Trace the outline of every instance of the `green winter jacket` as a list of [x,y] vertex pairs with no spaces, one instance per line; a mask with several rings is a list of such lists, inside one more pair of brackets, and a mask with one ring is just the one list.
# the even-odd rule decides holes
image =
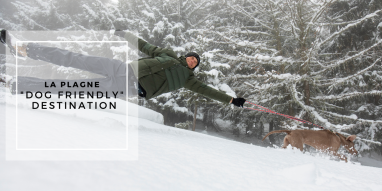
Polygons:
[[137,37],[131,33],[127,32],[125,36],[126,40],[134,45],[135,44],[140,51],[151,57],[147,58],[143,58],[130,63],[139,82],[146,92],[146,98],[147,100],[167,92],[173,91],[183,87],[199,94],[224,103],[229,103],[232,97],[220,91],[213,89],[195,78],[193,70],[188,67],[186,60],[184,56],[178,58],[176,54],[173,50],[161,48],[150,44],[143,40]]

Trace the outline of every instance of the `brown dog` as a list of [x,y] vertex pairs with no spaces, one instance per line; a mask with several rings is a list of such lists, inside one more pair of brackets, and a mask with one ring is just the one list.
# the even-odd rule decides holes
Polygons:
[[334,133],[328,130],[321,130],[317,131],[313,130],[277,130],[268,133],[262,140],[263,140],[270,135],[276,133],[280,133],[284,132],[288,134],[284,138],[283,148],[286,148],[290,144],[295,147],[303,151],[303,143],[311,146],[318,150],[328,152],[333,155],[338,157],[343,160],[347,162],[347,158],[337,153],[338,149],[340,148],[341,144],[352,154],[359,154],[354,147],[354,141],[357,135],[353,135],[346,137],[338,133]]

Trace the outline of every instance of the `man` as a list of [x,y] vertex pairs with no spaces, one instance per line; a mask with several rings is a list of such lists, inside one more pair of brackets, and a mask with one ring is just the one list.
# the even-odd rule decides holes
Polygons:
[[150,44],[129,32],[125,32],[117,29],[114,34],[124,38],[133,44],[137,44],[140,51],[148,55],[150,58],[144,58],[130,64],[139,82],[139,92],[144,92],[139,94],[148,99],[152,98],[164,93],[176,90],[183,87],[197,93],[224,103],[231,103],[238,107],[242,107],[246,100],[242,98],[234,98],[220,91],[214,89],[201,82],[195,78],[193,71],[200,63],[200,59],[199,55],[193,52],[188,53],[184,56],[178,57],[174,51],[170,49],[164,49]]
[[[131,75],[134,75],[138,81],[138,95],[148,100],[159,95],[179,89],[183,87],[195,92],[224,103],[231,103],[238,107],[242,107],[246,100],[242,98],[234,98],[220,91],[214,89],[201,82],[195,78],[193,71],[200,63],[200,58],[198,54],[191,52],[178,58],[173,50],[160,48],[150,44],[129,32],[125,32],[117,29],[114,34],[124,38],[133,44],[137,43],[137,49],[151,57],[143,58],[128,64],[128,69],[129,75],[126,77],[126,63],[117,60],[93,56],[84,55],[53,47],[48,47],[33,43],[30,43],[23,47],[17,47],[18,52],[11,41],[13,37],[4,30],[2,30],[0,39],[2,43],[8,45],[12,52],[19,55],[37,60],[41,60],[62,66],[75,68],[85,70],[105,76],[105,78],[95,79],[89,79],[86,81],[99,81],[100,90],[109,92],[118,91],[126,92],[126,78],[129,77],[128,82],[130,83],[134,81]],[[18,91],[32,91],[42,87],[44,83],[52,83],[59,84],[64,81],[71,83],[79,80],[46,80],[35,78],[18,76]],[[71,88],[70,91],[90,91],[90,89],[79,88],[75,89]],[[53,89],[53,93],[65,90],[65,87]],[[13,82],[11,90],[15,91],[15,86]]]

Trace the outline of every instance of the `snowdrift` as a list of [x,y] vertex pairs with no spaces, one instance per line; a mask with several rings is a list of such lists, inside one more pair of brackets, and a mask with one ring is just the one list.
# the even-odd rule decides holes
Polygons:
[[[61,161],[57,160],[47,161],[6,161],[5,141],[0,142],[0,190],[66,190],[167,190],[295,190],[342,190],[346,188],[353,190],[382,190],[382,169],[362,166],[356,163],[347,163],[328,159],[328,157],[312,156],[290,148],[285,149],[264,148],[223,139],[163,125],[163,116],[151,110],[134,105],[128,107],[138,107],[139,113],[131,114],[128,118],[136,118],[139,122],[138,160],[132,161]],[[19,112],[24,112],[30,117],[23,119],[22,125],[26,128],[38,130],[39,122],[35,120],[43,115],[50,120],[73,125],[79,124],[85,128],[80,132],[74,128],[64,127],[59,125],[50,127],[50,133],[45,133],[45,138],[52,136],[58,139],[63,133],[78,138],[77,133],[89,133],[83,138],[84,142],[91,141],[86,137],[96,137],[100,140],[104,139],[112,144],[118,141],[101,137],[112,137],[123,133],[123,123],[119,121],[120,111],[115,113],[96,111],[86,118],[76,115],[60,115],[52,113],[34,111],[20,105]],[[14,105],[0,102],[0,116],[4,117],[7,111],[13,111]],[[5,140],[5,123],[0,123],[0,137]],[[106,115],[110,120],[102,120]]]

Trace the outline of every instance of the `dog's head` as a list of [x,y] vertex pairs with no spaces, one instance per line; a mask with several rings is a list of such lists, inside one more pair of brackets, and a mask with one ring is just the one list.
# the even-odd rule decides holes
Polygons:
[[357,153],[359,152],[355,149],[354,144],[354,140],[356,139],[356,135],[352,135],[348,136],[344,141],[343,139],[342,143],[345,148],[346,149],[348,150],[350,154],[355,155],[359,154]]

